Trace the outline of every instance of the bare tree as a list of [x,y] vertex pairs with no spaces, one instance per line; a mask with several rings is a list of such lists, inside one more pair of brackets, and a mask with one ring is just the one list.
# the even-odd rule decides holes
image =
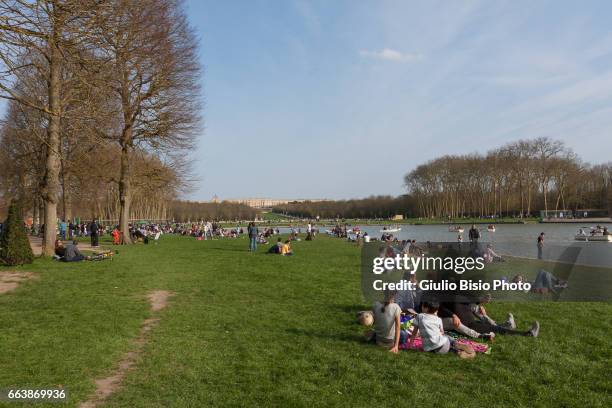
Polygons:
[[[45,233],[43,241],[43,254],[52,255],[56,233],[60,164],[60,136],[61,118],[65,113],[62,108],[62,99],[68,96],[66,84],[70,79],[64,75],[67,65],[74,55],[73,51],[78,41],[79,34],[87,28],[88,14],[95,2],[84,0],[0,0],[0,97],[14,101],[26,107],[40,111],[45,115],[45,126],[46,134],[44,140],[46,151],[44,174],[41,191],[44,204],[44,213]],[[41,81],[46,85],[45,93],[41,95],[36,88]]]
[[98,28],[95,48],[99,57],[108,66],[108,77],[104,78],[104,86],[108,87],[116,101],[119,110],[117,114],[120,124],[116,131],[102,136],[119,145],[121,153],[119,185],[120,215],[120,227],[123,243],[131,243],[128,229],[132,197],[133,166],[138,166],[138,162],[131,163],[132,153],[136,148],[162,155],[166,160],[174,158],[176,153],[187,150],[191,147],[199,124],[199,67],[196,56],[196,42],[180,3],[175,1],[153,0],[114,0],[112,9],[99,21],[104,21],[104,26]]

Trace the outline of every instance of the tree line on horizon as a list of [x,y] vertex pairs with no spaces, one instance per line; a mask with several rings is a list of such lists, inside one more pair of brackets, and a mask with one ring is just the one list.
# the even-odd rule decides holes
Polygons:
[[399,214],[409,217],[440,218],[484,217],[524,217],[539,216],[540,209],[546,214],[550,211],[589,209],[612,210],[612,163],[593,165],[584,162],[562,142],[545,138],[512,142],[485,154],[449,155],[431,160],[417,167],[405,175],[404,180],[407,193],[399,197],[382,196],[363,199],[319,202],[292,203],[275,207],[274,211],[295,216],[311,218],[318,216],[325,218],[386,218]]
[[387,219],[399,214],[409,217],[417,215],[413,211],[414,205],[413,198],[407,195],[403,195],[398,197],[388,196],[374,196],[362,199],[336,200],[293,202],[275,206],[273,212],[297,217],[313,219],[318,217],[325,219],[345,218],[360,219],[372,219],[376,218]]
[[228,221],[253,220],[258,216],[260,211],[248,205],[224,201],[220,202],[197,202],[191,201],[175,200],[169,205],[168,218],[177,222],[219,221]]
[[44,254],[52,254],[58,214],[64,219],[89,216],[119,220],[123,243],[129,243],[128,223],[131,218],[161,218],[168,213],[168,204],[189,185],[189,153],[200,130],[200,67],[197,60],[197,42],[180,0],[42,0],[34,2],[25,0],[0,0],[0,97],[8,101],[6,113],[0,127],[0,200],[17,199],[46,226],[43,242]]

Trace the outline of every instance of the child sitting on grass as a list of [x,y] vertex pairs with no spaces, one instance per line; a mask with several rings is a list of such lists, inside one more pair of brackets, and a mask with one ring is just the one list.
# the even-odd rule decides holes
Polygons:
[[405,342],[408,336],[408,332],[401,330],[400,324],[401,308],[395,301],[396,291],[385,291],[385,295],[384,302],[376,301],[373,306],[374,324],[374,332],[369,334],[368,337],[371,340],[375,340],[377,345],[388,348],[390,352],[398,353],[400,344]]
[[418,334],[421,333],[422,342],[424,351],[432,352],[442,354],[448,353],[450,350],[460,353],[460,357],[464,358],[469,357],[473,357],[474,351],[468,346],[456,342],[444,333],[442,320],[437,315],[439,307],[439,301],[423,301],[421,306],[423,313],[418,313],[414,320],[414,329],[409,341],[409,348],[411,348]]

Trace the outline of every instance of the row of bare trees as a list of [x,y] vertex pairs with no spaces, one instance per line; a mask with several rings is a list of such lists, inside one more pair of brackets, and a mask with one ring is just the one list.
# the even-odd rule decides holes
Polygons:
[[195,38],[187,22],[182,2],[174,0],[0,0],[0,97],[10,101],[0,135],[1,174],[0,181],[5,198],[17,196],[30,202],[32,208],[42,212],[45,228],[43,247],[46,254],[52,254],[58,210],[67,218],[85,208],[100,216],[119,219],[123,242],[129,243],[128,221],[141,215],[163,216],[170,202],[186,180],[186,153],[192,146],[199,129],[200,93],[199,82],[200,68],[197,62]]
[[538,210],[543,210],[545,215],[551,210],[560,210],[585,208],[610,209],[612,202],[612,164],[593,166],[584,163],[568,148],[562,142],[544,138],[522,140],[510,143],[485,155],[476,154],[440,157],[419,166],[405,176],[405,183],[409,193],[415,199],[418,215],[426,217],[501,216],[525,216],[538,215]]
[[406,175],[404,179],[408,194],[398,197],[382,196],[356,200],[292,203],[275,207],[275,212],[301,217],[346,218],[386,218],[399,214],[409,217],[444,218],[481,217],[519,217],[538,216],[541,209],[545,215],[551,210],[602,209],[612,213],[612,163],[593,166],[582,162],[564,143],[546,138],[513,142],[486,154],[452,155],[437,158],[417,167]]

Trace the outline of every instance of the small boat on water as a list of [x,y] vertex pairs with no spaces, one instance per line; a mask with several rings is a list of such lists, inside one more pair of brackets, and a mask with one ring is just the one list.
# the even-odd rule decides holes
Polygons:
[[591,227],[589,232],[586,232],[587,227],[580,228],[574,239],[577,241],[590,242],[612,242],[612,235],[608,231],[607,227],[602,228],[599,226],[595,227]]
[[495,232],[496,230],[496,229],[495,225],[488,225],[487,230],[489,232]]
[[595,235],[591,236],[587,235],[583,235],[577,234],[575,237],[576,242],[577,241],[592,242],[612,242],[612,235]]
[[393,233],[401,231],[401,228],[397,226],[393,226],[391,227],[382,227],[384,228],[379,231],[382,233]]
[[449,226],[448,231],[451,232],[463,233],[464,232],[464,228],[460,226]]

